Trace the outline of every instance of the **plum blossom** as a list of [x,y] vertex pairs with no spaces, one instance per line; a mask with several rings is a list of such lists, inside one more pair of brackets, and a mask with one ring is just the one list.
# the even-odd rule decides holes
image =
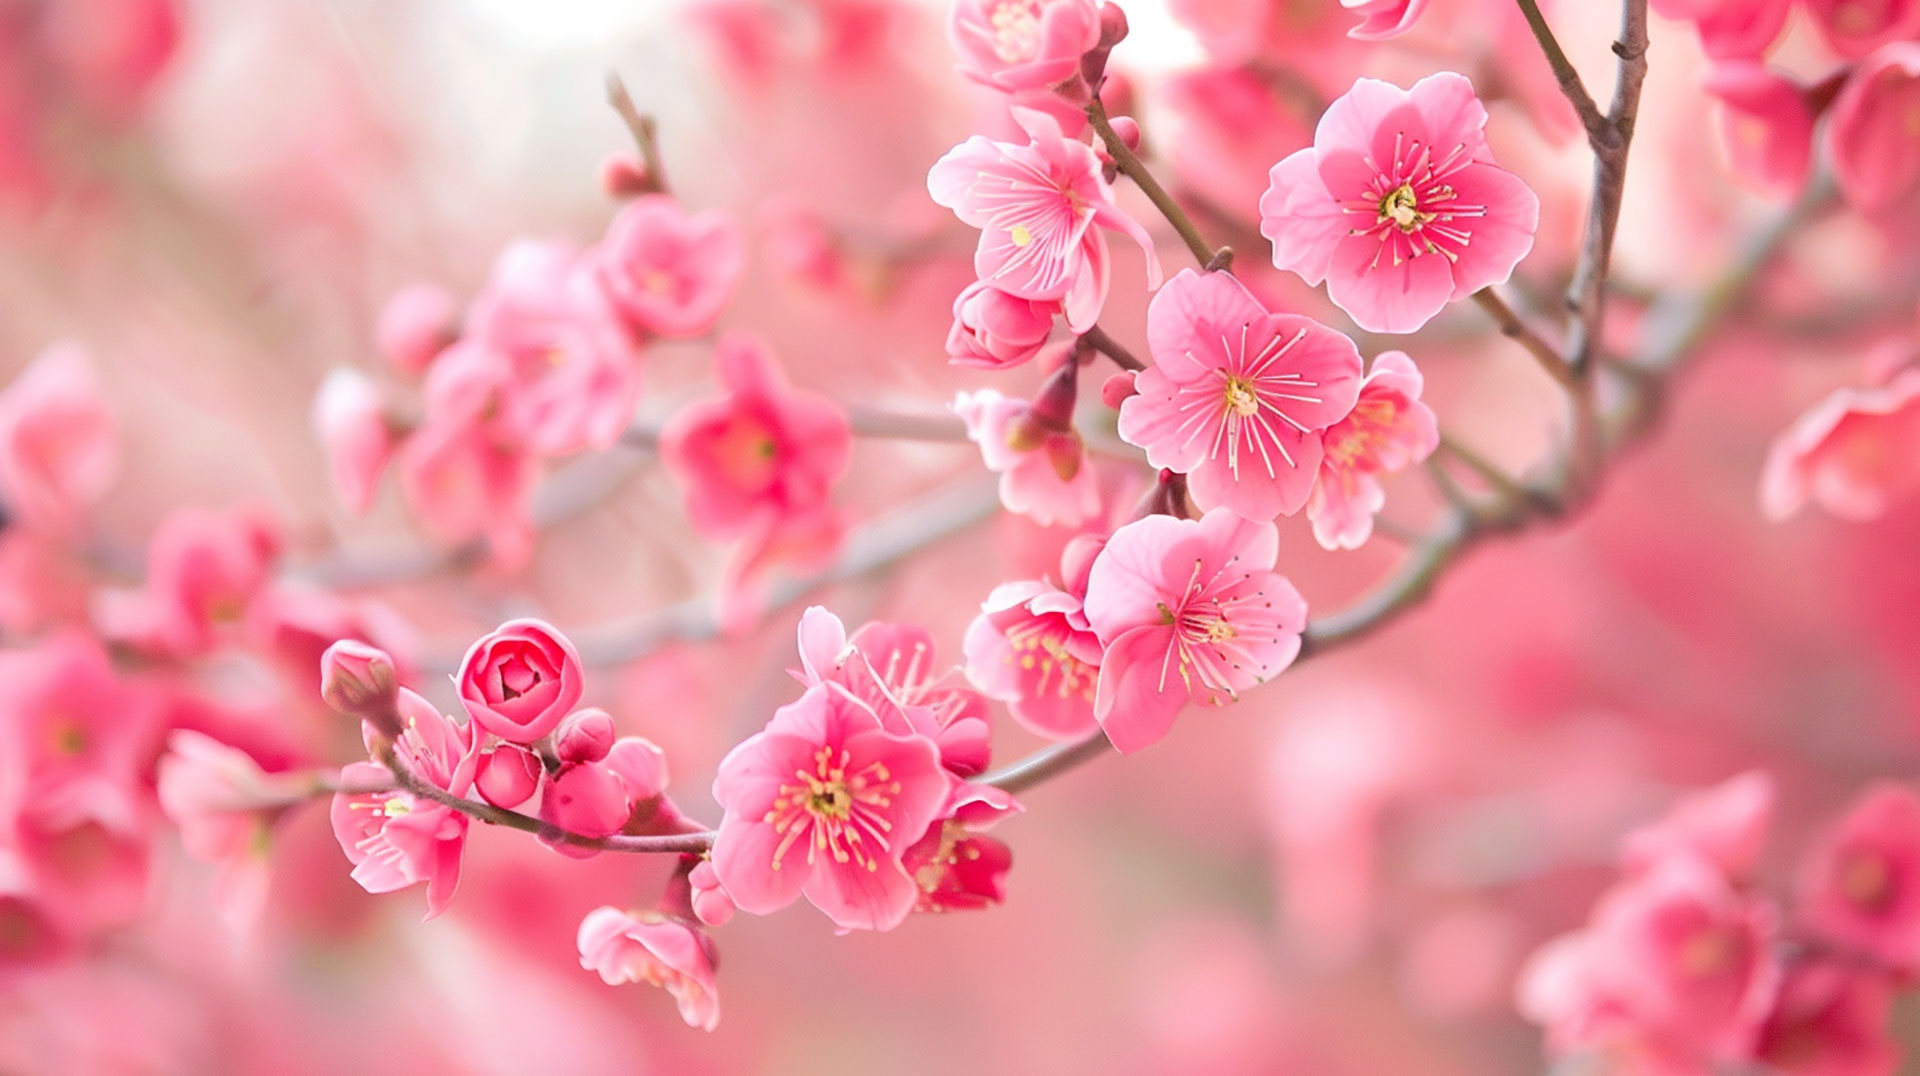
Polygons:
[[1101,19],[1097,0],[958,0],[952,6],[947,32],[964,74],[982,84],[1011,93],[1048,89],[1079,75],[1081,57],[1101,43]]
[[735,911],[735,906],[721,885],[710,859],[703,859],[688,872],[689,902],[697,918],[706,925],[718,927],[730,921]]
[[32,527],[58,531],[77,523],[80,511],[104,494],[114,479],[117,462],[117,425],[86,352],[75,343],[59,343],[47,349],[0,393],[0,495],[9,511]]
[[937,161],[928,174],[928,186],[934,202],[953,210],[965,224],[982,229],[974,263],[978,279],[1012,296],[1039,302],[1061,302],[1070,328],[1081,333],[1093,325],[1104,302],[1110,279],[1110,254],[1103,228],[1113,228],[1133,238],[1148,255],[1148,289],[1160,286],[1160,270],[1148,233],[1118,206],[1093,148],[1065,137],[1056,118],[1034,109],[1014,108],[1014,117],[1031,139],[1025,146],[974,136]]
[[507,571],[522,565],[531,557],[533,543],[532,524],[528,502],[538,471],[536,459],[521,447],[501,444],[476,426],[431,422],[408,438],[397,452],[396,467],[402,494],[423,529],[445,541],[462,542],[483,536],[494,562]]
[[1297,657],[1306,620],[1306,604],[1292,584],[1272,570],[1278,553],[1278,530],[1270,523],[1248,521],[1227,510],[1217,508],[1195,521],[1155,515],[1127,524],[1111,536],[1090,569],[1084,615],[1105,648],[1096,687],[1094,714],[1114,746],[1126,753],[1160,741],[1188,700],[1221,703],[1283,671]]
[[1339,0],[1343,8],[1362,17],[1362,22],[1348,31],[1350,37],[1365,40],[1382,40],[1404,34],[1419,17],[1429,0]]
[[264,772],[251,755],[198,732],[181,729],[173,731],[157,771],[157,793],[161,808],[180,831],[183,847],[190,856],[216,866],[216,897],[231,919],[244,924],[254,920],[263,906],[268,884],[272,826],[278,813],[259,809],[254,805],[280,787],[282,782]]
[[1776,440],[1768,456],[1761,480],[1760,501],[1766,516],[1777,521],[1792,517],[1810,502],[1843,519],[1868,520],[1880,516],[1897,499],[1920,488],[1920,367],[1899,370],[1884,384],[1838,390],[1804,413]]
[[1920,795],[1905,785],[1882,782],[1870,787],[1810,853],[1801,876],[1799,917],[1808,932],[1845,950],[1860,953],[1909,975],[1920,974]]
[[964,635],[966,676],[989,697],[1007,703],[1009,711],[1022,726],[1048,739],[1065,740],[1081,737],[1099,727],[1094,715],[1095,688],[1103,650],[1082,609],[1091,565],[1105,541],[1084,535],[1070,542],[1062,554],[1061,583],[1035,579],[997,585]]
[[1327,109],[1315,131],[1314,145],[1288,156],[1272,168],[1270,186],[1260,203],[1262,234],[1274,243],[1273,263],[1315,285],[1325,281],[1330,299],[1369,332],[1415,332],[1448,304],[1505,280],[1531,248],[1539,213],[1538,198],[1518,177],[1494,165],[1484,134],[1487,115],[1468,79],[1445,71],[1420,80],[1409,91],[1375,79],[1360,79]]
[[277,527],[267,515],[250,507],[221,511],[186,507],[166,517],[149,544],[147,578],[137,591],[103,591],[96,596],[95,619],[104,635],[156,654],[179,658],[208,654],[242,627],[254,603],[269,587],[281,545]]
[[803,895],[843,929],[889,930],[900,923],[914,907],[921,891],[900,861],[909,844],[922,836],[948,802],[950,782],[932,742],[923,737],[887,732],[872,708],[837,683],[810,686],[798,701],[779,708],[767,728],[734,748],[721,763],[712,792],[725,812],[711,852],[717,877],[738,908],[757,915],[776,911]]
[[582,967],[598,974],[607,985],[642,982],[663,987],[676,999],[682,1019],[690,1026],[711,1032],[718,1023],[720,1012],[715,976],[717,960],[711,938],[696,926],[662,914],[624,911],[605,905],[589,913],[580,924],[576,941]]
[[1320,432],[1347,417],[1357,399],[1362,367],[1358,350],[1350,339],[1305,316],[1269,312],[1233,275],[1183,270],[1154,297],[1148,311],[1148,339],[1154,363],[1135,377],[1136,394],[1121,403],[1118,429],[1122,439],[1146,449],[1151,465],[1187,474],[1194,497],[1204,508],[1225,507],[1248,519],[1262,521],[1298,511],[1309,499],[1323,456]]
[[993,786],[965,783],[955,788],[952,805],[903,856],[903,863],[920,890],[916,911],[937,912],[981,909],[1004,902],[1004,879],[1012,864],[1011,850],[1003,843],[983,833],[1021,808],[1011,795]]
[[571,711],[583,692],[583,674],[578,653],[566,636],[539,619],[524,618],[508,621],[477,641],[467,651],[455,681],[465,710],[478,726],[512,743],[531,744],[552,732]]
[[1358,398],[1349,415],[1321,432],[1322,452],[1318,480],[1306,507],[1316,538],[1325,549],[1358,548],[1371,537],[1374,516],[1384,506],[1385,494],[1379,478],[1427,459],[1439,442],[1437,419],[1421,398],[1423,378],[1409,356],[1397,351],[1378,355],[1359,389]]
[[652,193],[632,200],[615,218],[593,257],[598,281],[614,305],[636,331],[671,337],[692,337],[710,330],[737,288],[745,268],[745,242],[738,224],[720,210],[689,214],[670,196]]
[[1758,62],[1735,60],[1715,65],[1704,84],[1707,92],[1720,100],[1723,139],[1735,178],[1775,196],[1792,197],[1805,187],[1812,168],[1814,114],[1800,85]]
[[1087,460],[1083,443],[1070,423],[1063,427],[1032,421],[1034,410],[1028,401],[1007,397],[990,388],[958,394],[952,409],[966,422],[968,435],[980,448],[985,465],[1000,475],[1000,499],[1007,511],[1023,515],[1044,526],[1077,526],[1100,514],[1101,499],[1094,469]]
[[1888,209],[1920,182],[1920,70],[1920,42],[1903,42],[1883,47],[1861,61],[1833,102],[1827,128],[1829,153],[1837,186],[1850,203],[1867,212]]
[[1050,334],[1055,315],[1061,311],[1059,301],[1035,301],[1016,297],[986,282],[976,281],[960,293],[953,305],[954,322],[945,345],[952,364],[989,369],[1007,369],[1029,361],[1040,353]]

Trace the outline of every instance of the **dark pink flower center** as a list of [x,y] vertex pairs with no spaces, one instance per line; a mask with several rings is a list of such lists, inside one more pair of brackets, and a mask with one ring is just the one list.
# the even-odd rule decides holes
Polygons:
[[1454,262],[1471,240],[1471,229],[1460,222],[1486,216],[1486,206],[1461,202],[1457,190],[1446,181],[1473,163],[1465,145],[1458,145],[1436,160],[1433,147],[1401,134],[1396,135],[1394,159],[1385,166],[1369,157],[1367,162],[1376,175],[1360,195],[1343,204],[1346,213],[1363,218],[1348,234],[1373,236],[1381,241],[1381,256],[1396,264],[1427,254],[1439,254]]

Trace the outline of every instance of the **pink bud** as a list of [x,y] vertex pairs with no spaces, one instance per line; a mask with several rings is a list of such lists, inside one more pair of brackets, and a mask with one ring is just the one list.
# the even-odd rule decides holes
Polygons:
[[356,640],[340,640],[331,645],[321,656],[321,696],[336,711],[365,720],[390,737],[401,732],[397,708],[399,687],[393,660],[384,650]]
[[714,927],[722,926],[733,917],[735,909],[734,904],[721,885],[710,860],[704,860],[694,867],[689,877],[691,888],[691,902],[694,913],[701,922]]
[[669,782],[667,763],[663,751],[650,741],[639,737],[623,737],[614,742],[605,756],[605,764],[621,775],[630,799],[636,805],[662,795]]
[[484,729],[509,742],[531,744],[553,731],[581,698],[583,674],[577,652],[564,635],[540,620],[520,619],[507,622],[475,643],[465,657],[455,683],[469,716]]
[[1100,35],[1098,48],[1110,49],[1126,38],[1129,32],[1128,20],[1123,10],[1113,3],[1105,3],[1100,7],[1099,16]]
[[316,395],[312,419],[317,437],[328,458],[330,473],[337,493],[350,511],[362,514],[371,507],[380,476],[390,459],[395,443],[395,434],[386,416],[378,386],[363,373],[345,366],[330,371]]
[[1110,121],[1115,133],[1120,136],[1121,140],[1129,150],[1138,151],[1141,145],[1141,130],[1136,120],[1128,116],[1115,116]]
[[502,745],[480,757],[475,777],[475,787],[485,801],[500,809],[511,810],[526,802],[538,790],[543,771],[540,761],[532,752],[514,745]]
[[652,192],[656,189],[644,162],[631,154],[615,153],[607,156],[602,162],[600,170],[600,181],[603,191],[613,198],[629,198]]
[[616,731],[612,718],[603,709],[587,708],[576,712],[564,720],[554,735],[554,750],[563,763],[598,762],[606,758],[615,740]]
[[[626,787],[618,773],[601,763],[585,763],[565,766],[549,781],[541,803],[540,816],[543,821],[559,829],[585,837],[598,838],[616,833],[626,824],[630,811]],[[566,855],[581,859],[596,854],[596,850],[543,839],[543,843]]]
[[443,349],[457,338],[458,304],[451,292],[438,284],[418,283],[402,289],[391,296],[381,311],[376,330],[376,341],[383,356],[404,374],[419,375]]
[[1103,403],[1110,408],[1117,410],[1126,399],[1138,393],[1135,383],[1135,371],[1122,371],[1108,378],[1102,385],[1101,396]]

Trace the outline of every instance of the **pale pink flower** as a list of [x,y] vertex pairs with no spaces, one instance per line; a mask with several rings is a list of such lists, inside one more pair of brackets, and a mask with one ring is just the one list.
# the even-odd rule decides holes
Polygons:
[[921,892],[915,910],[925,912],[976,910],[1004,902],[1004,879],[1012,864],[1011,850],[1002,842],[983,833],[1021,808],[1010,794],[992,786],[963,783],[954,789],[951,806],[903,856],[903,863]]
[[431,423],[408,438],[399,451],[397,461],[399,485],[415,517],[428,532],[447,542],[462,542],[484,537],[494,562],[504,570],[518,568],[532,555],[533,535],[528,502],[538,471],[535,459],[522,448],[502,445],[481,429],[451,424]]
[[81,511],[104,494],[113,481],[117,463],[117,424],[103,397],[100,383],[84,350],[74,343],[61,343],[48,348],[0,394],[0,495],[9,511],[31,527],[60,531],[75,524]]
[[1189,699],[1219,705],[1284,670],[1299,653],[1307,605],[1290,582],[1273,571],[1278,549],[1277,529],[1270,523],[1250,522],[1224,509],[1215,509],[1196,522],[1155,515],[1130,523],[1114,533],[1093,563],[1088,580],[1084,614],[1105,647],[1096,688],[1095,715],[1115,747],[1126,753],[1161,740]]
[[1077,526],[1099,515],[1102,506],[1096,473],[1086,458],[1083,442],[1071,426],[1061,429],[1041,429],[1037,423],[1023,422],[1033,411],[1029,401],[1007,397],[992,389],[959,393],[952,407],[966,424],[969,439],[978,444],[986,467],[1000,474],[999,492],[1002,505],[1010,512],[1028,517],[1042,526]]
[[966,632],[964,643],[967,678],[991,698],[1007,703],[1010,712],[1020,724],[1039,735],[1056,740],[1076,739],[1098,728],[1093,709],[1102,648],[1082,609],[1088,573],[1103,541],[1085,535],[1068,544],[1063,554],[1062,585],[1043,580],[1006,583],[995,588]]
[[1348,32],[1350,37],[1363,40],[1382,40],[1404,34],[1419,17],[1428,0],[1340,0],[1342,7],[1361,16],[1363,21]]
[[[457,889],[469,816],[444,805],[398,789],[389,791],[334,795],[330,817],[337,842],[354,866],[352,878],[371,894],[390,892],[426,881],[429,919],[442,913]],[[400,763],[419,779],[458,797],[470,792],[478,756],[475,726],[455,723],[414,692],[402,688],[398,702],[404,730],[392,743]],[[341,771],[342,782],[372,786],[391,776],[384,765],[354,762]]]
[[1888,975],[1839,961],[1814,958],[1795,961],[1787,970],[1766,1022],[1762,1027],[1753,1057],[1781,1076],[1892,1076],[1900,1066],[1902,1050],[1890,1034],[1889,1019],[1894,990]]
[[1081,57],[1100,43],[1101,33],[1098,0],[954,0],[948,25],[948,36],[959,57],[962,72],[977,82],[1008,92],[1048,89],[1079,76]]
[[605,764],[620,775],[631,801],[636,807],[663,795],[669,783],[669,774],[665,753],[656,745],[645,738],[628,736],[615,739],[604,757]]
[[962,291],[953,304],[954,323],[947,338],[946,348],[952,364],[989,369],[1005,369],[1024,364],[1040,353],[1050,334],[1055,316],[1060,310],[1059,301],[1035,301],[1016,297],[988,283],[977,281]]
[[1316,539],[1326,549],[1357,549],[1371,537],[1374,517],[1384,505],[1385,493],[1379,478],[1425,460],[1438,447],[1438,423],[1431,409],[1421,401],[1424,379],[1408,355],[1395,351],[1379,354],[1360,387],[1357,401],[1348,416],[1324,430],[1321,437],[1323,450],[1317,482],[1306,507]]
[[716,209],[689,215],[671,196],[656,194],[633,199],[612,222],[595,254],[597,279],[616,307],[636,331],[669,337],[692,337],[711,330],[737,288],[745,269],[745,244],[740,228],[729,215]]
[[1920,974],[1920,795],[1905,785],[1882,782],[1871,786],[1808,855],[1800,880],[1799,918],[1805,928],[1816,937],[1911,975]]
[[914,907],[920,890],[900,862],[903,853],[931,824],[948,800],[950,782],[931,740],[885,732],[873,709],[833,682],[811,686],[799,700],[779,709],[765,730],[734,748],[721,763],[712,792],[725,811],[711,854],[717,876],[739,909],[763,915],[792,903],[802,893],[842,928],[886,930],[898,925]]
[[1835,99],[1828,120],[1828,146],[1836,183],[1849,202],[1866,211],[1886,209],[1913,189],[1920,176],[1920,42],[1901,42],[1883,47],[1861,61]]
[[1448,72],[1425,77],[1408,90],[1374,79],[1361,79],[1327,109],[1316,128],[1314,145],[1290,155],[1272,168],[1269,189],[1260,201],[1261,231],[1274,244],[1274,264],[1316,285],[1325,280],[1331,300],[1369,332],[1415,332],[1451,302],[1506,280],[1531,247],[1539,213],[1538,198],[1518,177],[1494,165],[1484,134],[1487,114],[1466,77]]
[[270,874],[271,830],[279,811],[262,809],[257,804],[282,790],[283,781],[265,773],[251,755],[198,732],[176,729],[169,738],[168,751],[157,764],[157,795],[162,810],[179,830],[186,854],[216,867],[215,895],[231,919],[241,923],[253,922],[264,904]]
[[1137,394],[1122,401],[1118,428],[1122,439],[1145,448],[1151,465],[1187,474],[1193,495],[1203,508],[1225,507],[1253,521],[1297,512],[1310,497],[1323,455],[1320,432],[1348,415],[1357,399],[1363,365],[1352,340],[1302,315],[1268,312],[1232,274],[1184,270],[1154,296],[1148,311],[1148,341],[1155,362],[1135,378]]
[[312,419],[315,433],[328,461],[330,478],[341,501],[351,512],[364,513],[372,506],[379,479],[393,453],[398,438],[386,415],[378,386],[362,373],[344,366],[330,371],[316,394]]
[[400,688],[398,671],[392,656],[382,649],[355,639],[340,639],[328,646],[320,656],[320,695],[327,704],[338,712],[376,723],[390,720]]
[[847,470],[853,437],[844,412],[831,399],[792,387],[771,354],[755,340],[735,335],[722,339],[716,354],[717,374],[727,396],[686,407],[669,422],[661,434],[661,458],[684,485],[691,519],[704,534],[719,538],[740,537],[766,521],[792,521],[825,507],[831,486]]
[[1663,859],[1674,856],[1693,856],[1714,867],[1736,884],[1750,883],[1756,871],[1772,820],[1775,797],[1775,783],[1764,771],[1748,771],[1677,802],[1661,820],[1628,834],[1622,845],[1622,862],[1628,874],[1640,874],[1653,870]]
[[1814,114],[1800,85],[1755,61],[1734,60],[1715,64],[1703,87],[1720,101],[1722,138],[1735,179],[1777,197],[1792,197],[1805,187],[1812,165]]
[[1913,0],[1806,0],[1805,7],[1830,47],[1843,56],[1851,58],[1863,56],[1882,46],[1920,37],[1920,3]]
[[1792,6],[1791,0],[1651,0],[1654,11],[1667,18],[1693,22],[1704,50],[1714,59],[1752,59],[1760,57],[1770,48],[1784,27]]
[[244,623],[253,604],[271,584],[280,542],[276,524],[263,513],[249,508],[220,511],[184,507],[165,518],[150,541],[146,580],[138,591],[104,591],[96,596],[95,619],[104,635],[171,658],[206,655],[230,637]]
[[706,925],[718,927],[730,921],[736,909],[720,882],[710,859],[703,859],[689,872],[690,903],[697,918]]
[[459,335],[458,303],[452,292],[439,284],[423,282],[406,286],[389,297],[378,316],[375,332],[376,344],[382,356],[399,372],[412,376],[420,375]]
[[464,657],[455,681],[465,710],[478,726],[511,743],[530,744],[548,735],[572,710],[583,692],[583,673],[578,654],[570,640],[550,625],[537,619],[525,618],[508,621],[474,643]]
[[1160,270],[1149,235],[1115,203],[1112,187],[1103,177],[1100,159],[1091,147],[1064,137],[1057,119],[1034,109],[1014,108],[1014,117],[1032,140],[1025,146],[974,136],[945,155],[929,172],[928,185],[934,202],[953,210],[964,223],[983,230],[973,264],[980,280],[1013,296],[1033,301],[1061,301],[1070,328],[1081,333],[1096,322],[1109,285],[1110,256],[1103,228],[1117,229],[1137,241],[1148,256],[1148,289],[1159,286]]
[[1876,519],[1897,499],[1920,488],[1920,368],[1898,371],[1886,384],[1838,390],[1807,411],[1777,438],[1769,454],[1761,481],[1760,502],[1768,517],[1777,521],[1791,517],[1811,501],[1838,517],[1856,520]]
[[579,925],[577,943],[582,967],[598,974],[607,985],[641,982],[665,988],[675,999],[687,1025],[711,1032],[721,1016],[715,980],[716,960],[713,943],[703,930],[678,919],[655,913],[629,912],[605,905],[589,913]]

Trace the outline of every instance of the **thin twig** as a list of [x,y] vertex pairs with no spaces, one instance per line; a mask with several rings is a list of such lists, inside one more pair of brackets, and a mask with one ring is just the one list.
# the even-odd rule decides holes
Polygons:
[[1602,115],[1596,102],[1545,20],[1536,0],[1517,0],[1519,8],[1548,61],[1563,93],[1571,103],[1596,150],[1608,136],[1607,121]]
[[1096,324],[1081,335],[1081,339],[1106,356],[1122,369],[1137,372],[1146,369],[1147,364],[1118,342]]
[[606,86],[608,102],[627,126],[637,145],[646,171],[645,182],[648,189],[663,193],[667,190],[666,175],[657,140],[657,124],[653,116],[639,112],[618,73],[608,72]]
[[1116,166],[1138,186],[1185,242],[1197,263],[1205,268],[1213,262],[1219,251],[1204,240],[1187,214],[1151,173],[1113,128],[1102,103],[1096,96],[1087,107],[1088,117]]
[[1571,369],[1558,350],[1548,342],[1513,309],[1491,286],[1474,293],[1473,298],[1493,318],[1503,334],[1521,344],[1544,370],[1563,386],[1571,386],[1573,379]]

